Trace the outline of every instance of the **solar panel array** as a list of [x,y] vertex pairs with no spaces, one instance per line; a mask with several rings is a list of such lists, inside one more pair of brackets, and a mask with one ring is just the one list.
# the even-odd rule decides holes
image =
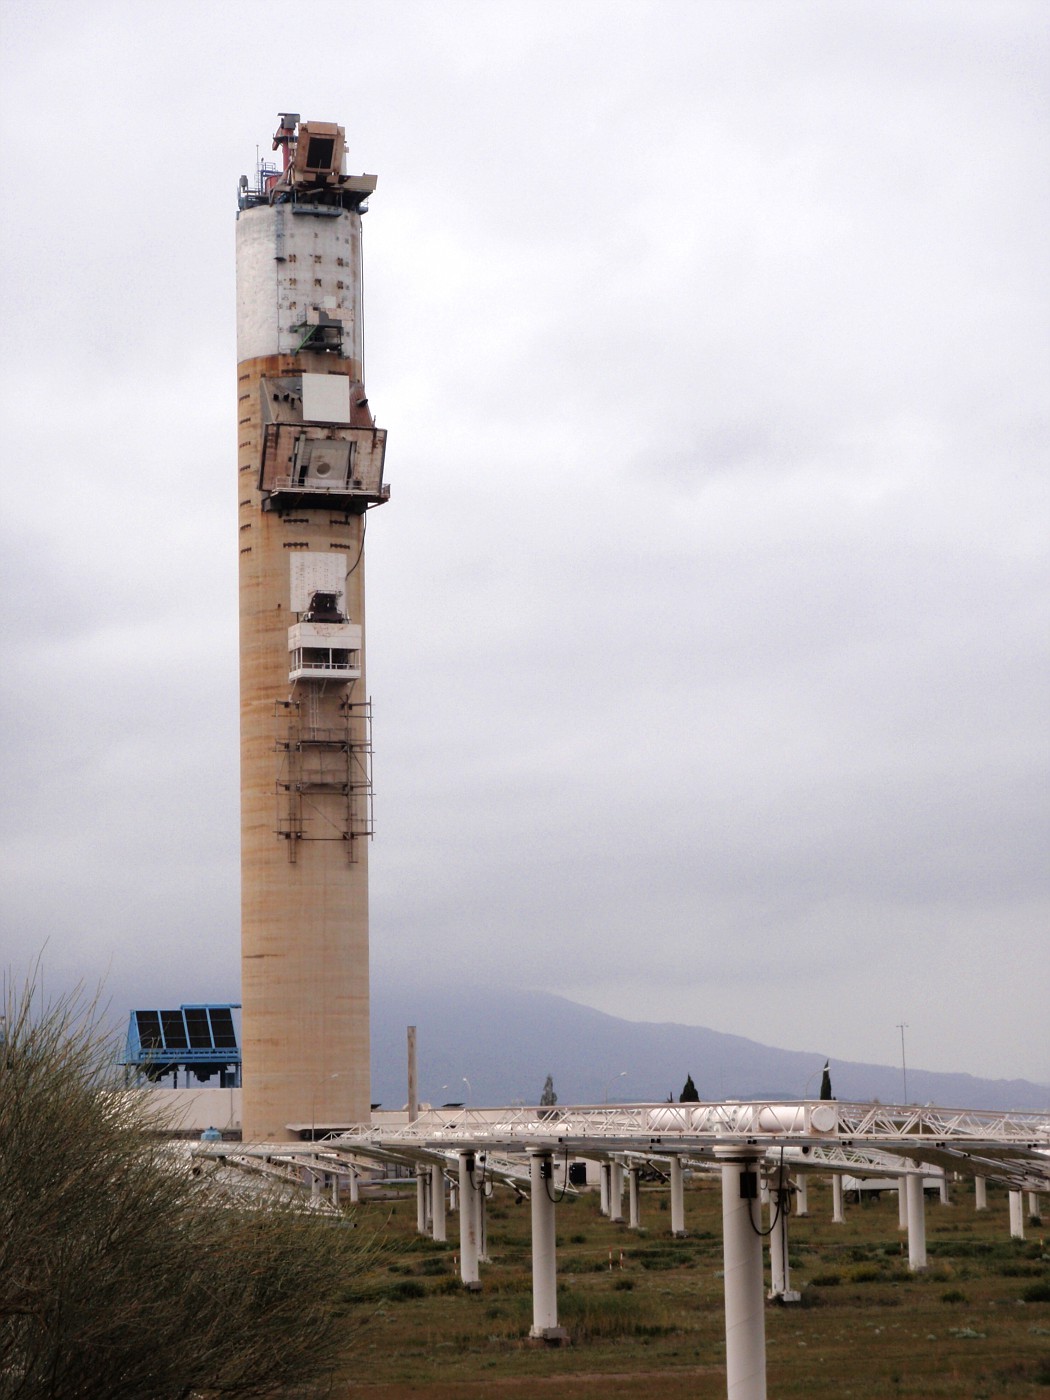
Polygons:
[[143,1052],[171,1054],[188,1050],[215,1052],[222,1058],[223,1052],[238,1051],[231,1006],[184,1006],[176,1010],[137,1010],[131,1013],[138,1032],[138,1042]]
[[184,1005],[177,1009],[139,1009],[131,1012],[124,1063],[143,1070],[151,1080],[185,1067],[203,1081],[218,1072],[225,1084],[228,1072],[236,1080],[241,1060],[233,1018],[233,1005]]

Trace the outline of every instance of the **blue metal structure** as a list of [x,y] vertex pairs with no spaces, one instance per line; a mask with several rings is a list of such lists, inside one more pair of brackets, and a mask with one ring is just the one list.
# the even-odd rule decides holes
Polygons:
[[218,1073],[221,1087],[237,1087],[240,1082],[241,1058],[232,1013],[240,1004],[184,1004],[176,1010],[133,1010],[130,1014],[124,1063],[154,1082],[171,1073],[177,1087],[179,1067],[203,1083]]

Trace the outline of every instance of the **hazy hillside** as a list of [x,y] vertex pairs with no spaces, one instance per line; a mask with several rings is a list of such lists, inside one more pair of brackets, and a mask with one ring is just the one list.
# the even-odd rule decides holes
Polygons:
[[[678,1094],[690,1073],[702,1098],[817,1096],[824,1059],[831,1056],[833,1088],[836,1098],[898,1102],[902,1096],[901,1068],[837,1061],[834,1046],[817,1046],[810,1052],[786,1051],[696,1026],[625,1021],[545,992],[426,991],[383,984],[373,987],[373,1098],[390,1108],[406,1100],[405,1026],[417,1025],[420,1098],[434,1102],[469,1100],[473,1105],[538,1101],[546,1074],[551,1073],[560,1102],[654,1101]],[[908,1067],[908,1100],[947,1106],[1042,1110],[1050,1108],[1050,1086],[1019,1080],[991,1080]]]

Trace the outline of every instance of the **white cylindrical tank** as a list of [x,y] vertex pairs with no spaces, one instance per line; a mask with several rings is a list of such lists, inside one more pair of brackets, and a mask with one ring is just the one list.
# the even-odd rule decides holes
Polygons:
[[314,316],[342,329],[342,358],[354,365],[353,378],[363,379],[361,313],[362,257],[361,214],[356,210],[286,203],[257,205],[239,211],[236,238],[238,277],[237,310],[237,362],[275,354],[296,354],[308,324]]

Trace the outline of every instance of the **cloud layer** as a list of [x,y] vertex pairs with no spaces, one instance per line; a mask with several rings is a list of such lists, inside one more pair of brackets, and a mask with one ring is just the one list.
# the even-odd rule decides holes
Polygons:
[[7,605],[4,963],[21,967],[46,938],[52,978],[106,974],[116,1005],[238,995],[233,254],[234,187],[282,109],[346,123],[353,166],[381,176],[366,224],[366,346],[370,399],[390,435],[391,502],[369,522],[369,683],[376,709],[377,838],[373,850],[373,956],[384,973],[546,988],[637,1019],[684,1021],[853,1059],[893,1060],[906,1022],[911,1059],[930,1068],[1047,1079],[1047,822],[1047,13],[1037,4],[756,4],[354,4],[316,50],[273,4],[181,7],[169,17],[127,4],[7,14],[3,522]]

